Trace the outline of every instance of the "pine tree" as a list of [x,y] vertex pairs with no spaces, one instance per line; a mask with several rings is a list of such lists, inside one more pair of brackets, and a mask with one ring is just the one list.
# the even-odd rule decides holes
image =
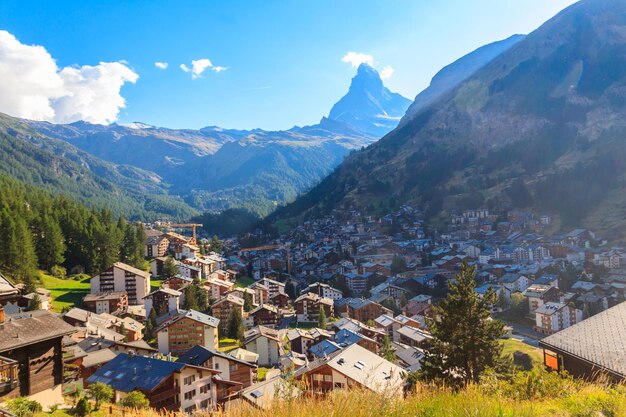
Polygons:
[[23,283],[34,276],[37,265],[37,260],[32,239],[32,234],[28,227],[24,218],[19,215],[12,216],[9,208],[5,207],[0,213],[0,243],[0,253],[1,261],[0,266],[5,273],[10,276]]
[[36,223],[36,240],[35,245],[38,262],[40,268],[49,271],[54,266],[62,264],[65,260],[64,255],[66,249],[63,234],[58,222],[54,217],[47,215],[43,215]]
[[148,317],[145,328],[145,339],[148,340],[155,338],[154,330],[156,327],[157,317],[157,313],[155,309],[156,308],[152,308],[148,316]]
[[481,375],[487,367],[494,366],[501,356],[502,346],[498,339],[504,334],[504,324],[500,321],[491,319],[491,309],[498,299],[496,293],[491,289],[481,297],[476,292],[475,269],[464,263],[457,277],[457,282],[451,285],[447,297],[438,305],[433,307],[433,319],[428,321],[429,329],[433,337],[430,348],[426,351],[422,369],[422,376],[426,379],[436,379],[459,383],[478,382]]
[[85,397],[81,397],[77,404],[75,408],[75,414],[80,417],[84,417],[90,413],[91,411],[91,407],[89,403]]
[[30,311],[40,310],[42,306],[41,298],[39,294],[35,292],[32,299],[30,301],[27,308]]
[[183,308],[187,310],[192,309],[190,310],[200,311],[200,306],[198,288],[193,284],[191,284],[185,288],[184,292],[185,296],[184,299]]
[[240,310],[236,308],[233,308],[229,316],[227,328],[227,336],[232,339],[243,341],[244,328],[242,316]]
[[326,313],[324,307],[322,306],[320,306],[318,318],[318,327],[322,329],[326,329],[327,321]]
[[382,340],[381,347],[381,356],[385,359],[393,363],[395,363],[396,359],[395,349],[388,335],[386,333]]
[[163,273],[164,277],[169,278],[173,277],[179,274],[179,269],[173,257],[169,256],[168,256],[165,261],[163,267]]
[[219,239],[217,235],[214,235],[210,243],[210,247],[211,251],[219,253],[222,252],[223,248],[223,242]]
[[285,293],[293,300],[297,299],[296,294],[296,290],[295,286],[292,282],[291,280],[288,280],[285,285]]
[[248,312],[252,310],[253,304],[253,298],[251,293],[245,292],[244,295],[243,300],[244,298],[244,311]]

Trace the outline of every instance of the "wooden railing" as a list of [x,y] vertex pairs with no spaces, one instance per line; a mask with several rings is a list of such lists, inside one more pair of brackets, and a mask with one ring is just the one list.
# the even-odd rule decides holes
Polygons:
[[18,380],[17,376],[18,372],[18,362],[12,359],[0,356],[0,393],[4,394],[5,393],[17,387]]

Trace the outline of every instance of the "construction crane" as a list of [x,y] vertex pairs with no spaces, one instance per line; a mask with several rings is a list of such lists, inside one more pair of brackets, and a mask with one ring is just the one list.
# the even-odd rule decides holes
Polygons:
[[203,224],[193,224],[189,223],[187,224],[169,224],[170,227],[179,227],[192,228],[192,238],[190,241],[191,244],[195,245],[197,241],[196,240],[196,227],[203,227]]
[[285,245],[267,245],[263,246],[248,248],[243,248],[239,250],[242,252],[261,251],[265,250],[280,249],[285,249],[287,253],[287,272],[290,276],[291,274],[291,264],[290,247]]

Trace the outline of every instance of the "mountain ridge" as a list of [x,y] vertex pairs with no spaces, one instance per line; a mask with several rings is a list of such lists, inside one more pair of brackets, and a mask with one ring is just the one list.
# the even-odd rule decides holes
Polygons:
[[405,202],[416,203],[423,207],[433,222],[451,211],[482,206],[498,209],[517,208],[552,213],[565,225],[590,227],[613,238],[626,236],[621,214],[626,207],[626,167],[622,160],[626,155],[623,139],[626,134],[626,123],[621,116],[626,110],[626,2],[614,0],[583,0],[562,11],[524,39],[492,60],[429,106],[423,108],[389,134],[363,151],[349,157],[328,177],[309,193],[271,217],[272,221],[306,215],[310,216],[337,208],[357,208],[374,212]]
[[[181,195],[186,202],[197,209],[215,211],[238,207],[244,207],[260,215],[265,215],[274,210],[277,205],[289,202],[324,178],[350,152],[371,144],[379,137],[345,121],[323,117],[318,124],[273,132],[257,129],[248,130],[226,129],[215,126],[208,126],[198,130],[160,128],[137,121],[127,125],[115,124],[107,126],[78,122],[67,125],[57,125],[45,122],[23,121],[42,134],[65,141],[98,158],[123,166],[133,166],[154,174],[170,194]],[[390,92],[383,85],[379,75],[374,69],[360,69],[353,80],[352,93],[358,90],[358,82],[363,81],[363,89],[378,80],[379,93]],[[390,126],[376,128],[386,132],[395,126],[396,121]]]

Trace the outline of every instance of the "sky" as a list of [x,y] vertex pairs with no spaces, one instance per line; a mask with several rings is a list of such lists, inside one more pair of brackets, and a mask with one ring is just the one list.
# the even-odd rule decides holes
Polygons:
[[153,125],[175,128],[197,128],[214,125],[226,128],[276,130],[317,123],[346,92],[359,62],[369,62],[384,75],[387,87],[411,99],[427,86],[433,75],[444,66],[483,45],[519,33],[529,33],[574,1],[570,0],[319,0],[264,0],[254,1],[232,0],[56,1],[0,0],[0,111],[15,116],[62,123],[85,120],[95,123],[127,123],[137,121]]

